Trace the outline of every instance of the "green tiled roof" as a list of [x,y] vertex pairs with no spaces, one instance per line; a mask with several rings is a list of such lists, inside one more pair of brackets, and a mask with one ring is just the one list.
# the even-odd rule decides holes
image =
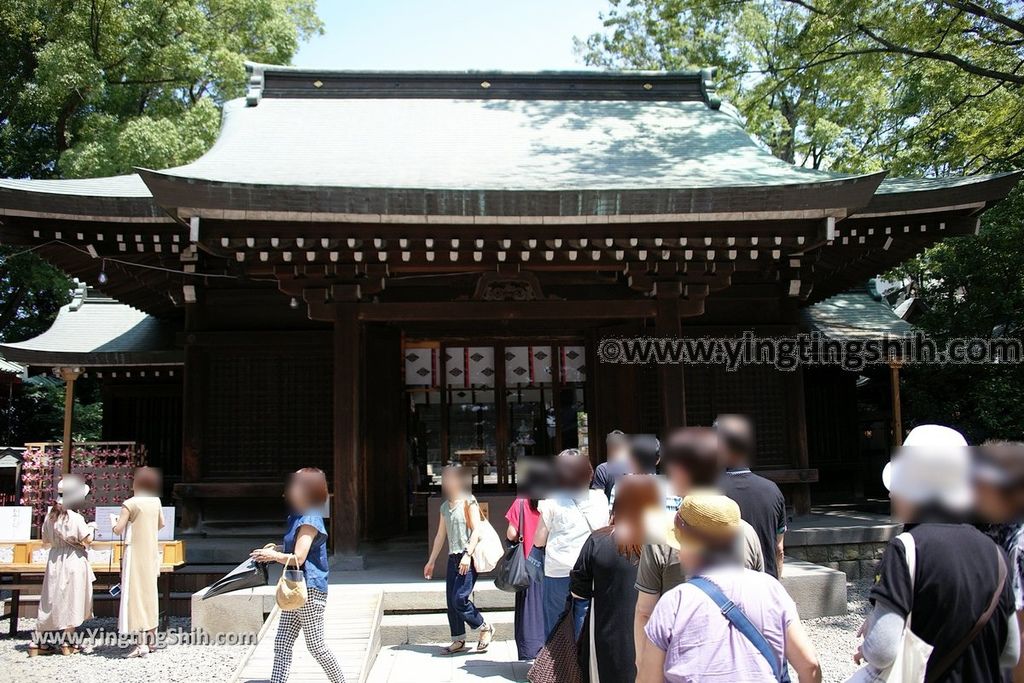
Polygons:
[[906,335],[914,332],[916,328],[898,316],[888,304],[875,298],[866,287],[841,293],[806,308],[802,312],[803,327],[808,331],[817,331],[832,339],[840,340],[861,341]]

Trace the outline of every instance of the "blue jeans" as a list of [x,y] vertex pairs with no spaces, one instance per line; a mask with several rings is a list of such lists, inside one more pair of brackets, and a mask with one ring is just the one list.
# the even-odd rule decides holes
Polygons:
[[477,576],[475,568],[472,562],[465,575],[460,575],[458,571],[463,554],[449,554],[446,575],[446,589],[447,611],[452,639],[464,639],[467,623],[471,629],[476,629],[484,624],[484,619],[470,599]]
[[[545,641],[566,609],[566,601],[569,596],[570,577],[551,577],[545,576],[543,580],[544,602],[544,617]],[[572,600],[573,608],[573,617],[575,638],[579,638],[590,602],[589,600],[574,599]]]

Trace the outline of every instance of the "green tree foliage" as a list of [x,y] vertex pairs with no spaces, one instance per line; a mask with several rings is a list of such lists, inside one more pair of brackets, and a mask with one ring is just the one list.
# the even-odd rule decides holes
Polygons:
[[50,266],[34,254],[26,253],[9,258],[11,254],[19,254],[19,249],[15,247],[0,247],[0,341],[20,341],[35,336],[48,329],[59,309],[67,301],[72,284],[64,274]]
[[[895,271],[895,275],[911,282],[912,293],[924,303],[923,312],[915,323],[937,339],[1004,337],[1024,341],[1024,223],[1024,189],[1018,187],[1009,198],[986,213],[983,228],[977,236],[947,239]],[[1024,364],[998,364],[994,365],[934,366],[909,367],[904,371],[905,399],[909,415],[915,423],[952,421],[977,440],[988,438],[1024,439]]]
[[[744,115],[749,131],[762,139],[779,158],[809,167],[854,172],[888,169],[895,175],[943,175],[1024,169],[1024,8],[1019,1],[905,0],[610,0],[604,31],[577,41],[577,50],[588,64],[610,67],[673,69],[718,66],[722,92]],[[897,270],[895,275],[910,281],[926,312],[916,324],[935,337],[991,337],[994,333],[1021,338],[1024,314],[1024,195],[1019,188],[1010,199],[986,214],[980,235],[946,240]],[[959,425],[974,438],[1024,438],[1024,366],[911,366],[904,371],[905,415],[909,422],[937,421]]]
[[[62,381],[48,375],[38,375],[30,378],[17,391],[13,392],[10,401],[0,401],[0,445],[14,445],[43,441],[60,442],[63,438],[63,418],[65,398],[65,388]],[[81,378],[76,384],[73,441],[96,441],[101,439],[102,429],[102,404],[96,382]]]
[[313,0],[140,0],[128,3],[114,0],[5,0],[0,9],[0,177],[93,176],[130,172],[134,166],[165,167],[192,161],[214,141],[218,125],[217,105],[243,92],[245,60],[288,64],[302,40],[322,30]]
[[978,3],[955,0],[894,0],[880,3],[861,0],[612,0],[604,17],[605,31],[577,41],[577,49],[588,64],[632,68],[682,68],[718,65],[724,91],[746,118],[750,131],[765,141],[779,158],[802,165],[848,171],[890,169],[898,174],[972,172],[1015,167],[1024,151],[1024,107],[1022,103],[1024,35],[1020,3],[985,0]]
[[[311,0],[0,0],[0,177],[91,177],[129,173],[136,167],[165,168],[193,161],[213,143],[218,130],[221,104],[242,94],[245,84],[244,61],[288,64],[302,41],[323,30]],[[64,276],[32,254],[14,256],[16,249],[0,248],[0,340],[14,341],[34,336],[48,327],[60,306],[67,302],[70,284]],[[42,424],[30,424],[18,432],[51,439],[62,418],[63,395],[35,385],[20,400]],[[99,405],[84,404],[76,413],[76,427],[98,436]]]

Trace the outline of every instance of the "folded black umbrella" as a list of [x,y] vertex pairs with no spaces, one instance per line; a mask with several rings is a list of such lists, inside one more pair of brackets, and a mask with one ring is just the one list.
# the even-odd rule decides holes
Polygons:
[[269,584],[268,567],[266,563],[260,563],[250,558],[211,585],[203,597],[203,600],[239,590],[263,586]]

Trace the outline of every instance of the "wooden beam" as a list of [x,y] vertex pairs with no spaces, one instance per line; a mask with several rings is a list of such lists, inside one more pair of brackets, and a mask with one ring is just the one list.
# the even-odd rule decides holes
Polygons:
[[[376,303],[355,304],[337,303],[310,303],[310,317],[316,320],[339,320],[344,311],[353,310],[356,320],[380,322],[432,321],[437,320],[460,321],[495,320],[566,320],[570,319],[599,320],[648,318],[656,316],[657,304],[653,299],[631,300],[546,301],[520,302],[483,302],[479,301]],[[681,301],[680,316],[699,315],[703,310],[703,300]]]

